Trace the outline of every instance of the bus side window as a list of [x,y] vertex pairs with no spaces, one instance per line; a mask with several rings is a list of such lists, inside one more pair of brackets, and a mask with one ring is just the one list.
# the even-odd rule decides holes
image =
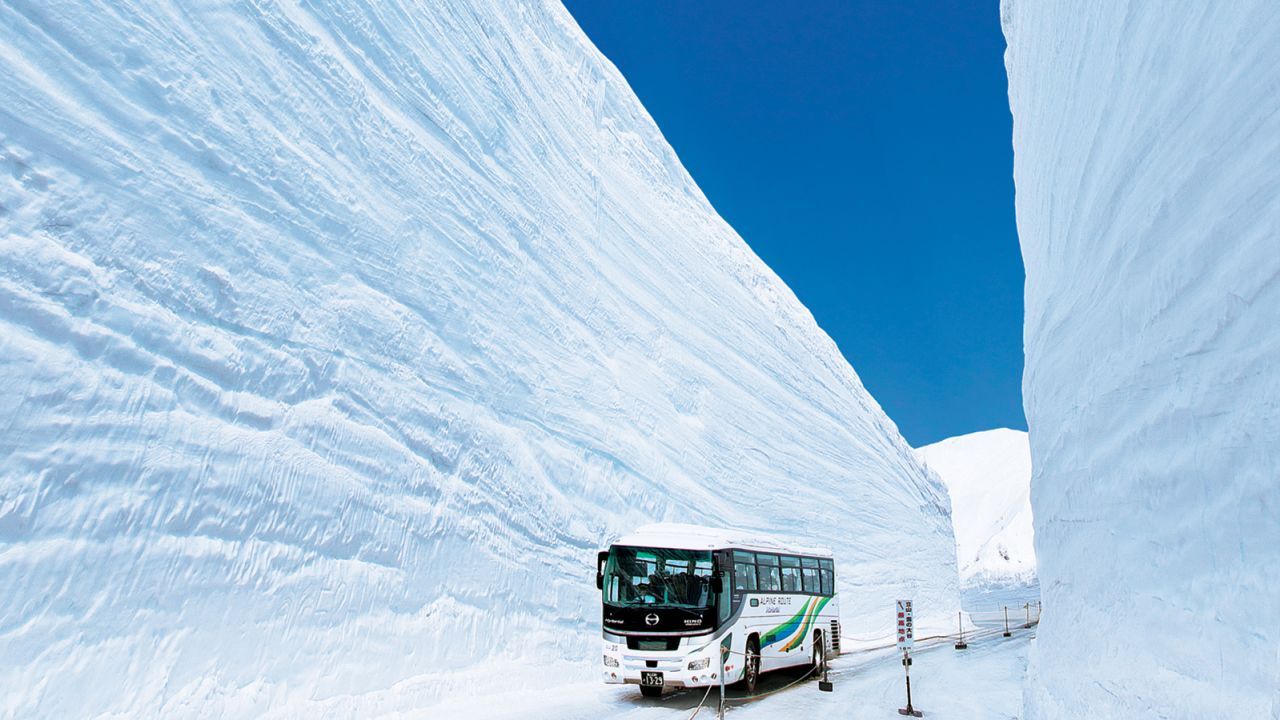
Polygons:
[[757,554],[756,558],[759,584],[759,590],[769,592],[776,592],[782,589],[778,565],[779,561],[778,555],[763,554]]
[[727,621],[732,612],[731,601],[734,595],[732,578],[730,553],[725,552],[718,553],[719,567],[724,569],[722,573],[721,591],[717,597],[718,619],[721,624]]
[[833,559],[820,559],[822,590],[823,595],[834,595],[834,566]]
[[803,584],[805,593],[814,594],[820,594],[821,590],[819,579],[819,570],[815,568],[804,567],[802,571]]
[[755,560],[754,555],[750,553],[734,552],[734,591],[739,592],[756,592],[757,586]]
[[784,592],[803,592],[800,567],[801,563],[800,558],[792,556],[781,556],[782,588]]
[[802,592],[801,571],[799,567],[782,567],[782,588],[784,592]]

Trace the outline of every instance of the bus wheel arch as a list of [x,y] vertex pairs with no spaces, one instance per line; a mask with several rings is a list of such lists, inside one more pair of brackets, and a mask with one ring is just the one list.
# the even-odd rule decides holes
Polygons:
[[760,641],[757,633],[751,633],[747,639],[744,649],[743,671],[742,682],[748,694],[754,694],[759,682],[761,663]]
[[826,669],[827,655],[827,651],[823,633],[821,629],[815,629],[813,635],[812,649],[813,673],[821,674]]

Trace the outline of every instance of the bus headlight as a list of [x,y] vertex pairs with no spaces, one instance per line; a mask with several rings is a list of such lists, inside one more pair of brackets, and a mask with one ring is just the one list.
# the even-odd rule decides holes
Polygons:
[[708,668],[710,663],[710,658],[703,658],[699,660],[691,661],[688,665],[688,670],[693,671],[703,670]]
[[618,667],[619,664],[617,659],[608,655],[603,655],[603,661],[604,665],[608,667]]

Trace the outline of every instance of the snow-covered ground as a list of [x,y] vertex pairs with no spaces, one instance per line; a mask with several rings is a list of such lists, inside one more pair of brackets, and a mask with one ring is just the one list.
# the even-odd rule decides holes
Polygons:
[[[1029,649],[1034,642],[1035,629],[1027,630],[1018,625],[1008,640],[995,631],[971,641],[967,650],[955,651],[951,642],[940,642],[914,652],[912,668],[913,706],[925,712],[925,717],[946,720],[1006,720],[1022,717],[1023,682]],[[746,701],[740,690],[729,688],[726,717],[744,720],[810,717],[858,720],[888,720],[901,717],[896,709],[905,706],[905,685],[899,651],[892,648],[843,656],[832,663],[829,676],[834,686],[832,693],[822,693],[804,671],[781,671],[764,676],[759,699]],[[714,689],[703,704],[704,691],[669,693],[658,699],[643,698],[635,688],[586,684],[491,696],[483,701],[457,700],[436,708],[440,717],[473,720],[514,720],[521,718],[568,720],[597,720],[604,718],[631,720],[684,720],[702,705],[696,717],[708,720],[715,717],[717,693]]]
[[1026,269],[1025,399],[1035,471],[1032,486],[1038,572],[1046,606],[1026,695],[1030,720],[1138,718],[1263,718],[1280,716],[1280,399],[1280,4],[1272,0],[1166,3],[1131,0],[1005,0],[1002,6],[1014,132],[1017,221]]
[[59,0],[0,3],[0,588],[0,717],[360,716],[421,710],[451,696],[594,679],[600,640],[593,552],[611,537],[653,520],[688,521],[774,533],[835,550],[847,629],[871,633],[887,628],[892,599],[911,595],[924,619],[948,621],[959,601],[948,499],[805,308],[712,209],[617,71],[590,44],[558,1],[189,3],[185,0]]
[[1035,585],[1035,562],[1030,496],[1031,461],[1027,432],[1008,429],[995,429],[951,438],[917,449],[917,454],[942,480],[950,494],[961,582],[964,588],[989,585],[1027,587]]

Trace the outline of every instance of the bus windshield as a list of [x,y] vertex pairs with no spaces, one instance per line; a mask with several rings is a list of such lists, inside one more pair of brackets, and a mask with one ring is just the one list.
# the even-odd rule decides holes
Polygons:
[[615,546],[611,549],[605,569],[604,602],[619,606],[660,606],[690,608],[705,608],[711,605],[712,597],[710,586],[713,565],[710,551]]

